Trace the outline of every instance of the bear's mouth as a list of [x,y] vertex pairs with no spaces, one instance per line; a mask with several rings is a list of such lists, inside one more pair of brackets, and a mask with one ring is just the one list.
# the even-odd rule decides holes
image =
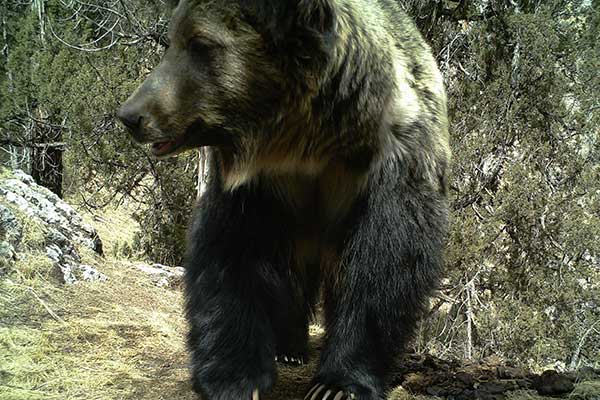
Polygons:
[[155,142],[151,144],[151,151],[154,157],[164,157],[170,155],[174,153],[182,146],[185,141],[183,137],[182,138],[178,138],[174,140]]
[[166,158],[190,149],[206,146],[218,146],[231,145],[232,139],[226,130],[219,127],[209,127],[201,120],[197,120],[187,128],[185,132],[179,137],[166,140],[155,141],[150,144],[152,155],[157,158]]

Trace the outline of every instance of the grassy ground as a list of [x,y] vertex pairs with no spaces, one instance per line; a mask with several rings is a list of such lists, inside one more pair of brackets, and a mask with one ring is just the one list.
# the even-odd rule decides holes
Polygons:
[[191,399],[187,382],[186,359],[183,338],[185,327],[181,314],[181,294],[176,291],[154,287],[150,280],[134,271],[129,265],[107,261],[101,263],[101,270],[110,277],[107,283],[82,283],[75,285],[58,287],[44,279],[22,281],[4,280],[0,284],[0,399],[12,400],[23,399]]
[[104,253],[108,258],[118,260],[127,260],[133,257],[131,253],[135,236],[139,229],[139,225],[130,215],[136,210],[127,204],[123,204],[120,208],[114,208],[110,206],[103,209],[100,213],[92,214],[83,209],[78,210],[84,221],[91,225],[95,228],[102,240]]
[[[156,287],[150,278],[138,270],[133,262],[122,257],[119,249],[127,246],[135,232],[135,224],[125,213],[111,209],[98,218],[86,217],[98,230],[104,242],[106,258],[101,258],[81,248],[85,263],[92,265],[108,276],[108,281],[63,285],[43,254],[43,228],[25,218],[24,246],[28,255],[18,261],[12,270],[0,278],[0,400],[84,400],[162,400],[195,400],[188,382],[187,355],[184,344],[186,328],[182,313],[182,294],[176,289]],[[271,394],[262,400],[301,399],[315,368],[319,346],[320,328],[312,326],[312,363],[302,367],[280,367],[279,381]],[[434,400],[430,397],[413,396],[398,387],[391,395],[390,400]],[[588,393],[598,393],[599,388],[579,386],[573,399],[595,399]],[[543,399],[529,392],[513,392],[509,400],[525,399],[536,400]]]
[[[182,299],[180,291],[156,287],[149,278],[135,268],[133,263],[108,257],[103,259],[82,248],[85,263],[93,265],[109,277],[108,282],[62,284],[43,254],[43,228],[28,221],[23,242],[28,252],[5,277],[0,277],[0,400],[41,399],[84,399],[88,400],[145,399],[192,399],[187,381],[187,357],[184,344],[185,323],[182,316]],[[119,242],[127,241],[132,232],[131,221],[124,221],[122,216],[110,215],[105,224],[94,224],[106,228],[102,236],[109,248]],[[109,235],[108,224],[114,227]]]

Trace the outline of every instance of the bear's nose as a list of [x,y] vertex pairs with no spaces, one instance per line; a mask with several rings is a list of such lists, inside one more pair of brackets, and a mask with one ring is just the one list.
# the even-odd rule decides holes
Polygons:
[[117,114],[117,116],[122,123],[131,131],[134,132],[139,129],[141,125],[143,117],[139,111],[133,107],[132,107],[126,103],[122,106],[120,108]]

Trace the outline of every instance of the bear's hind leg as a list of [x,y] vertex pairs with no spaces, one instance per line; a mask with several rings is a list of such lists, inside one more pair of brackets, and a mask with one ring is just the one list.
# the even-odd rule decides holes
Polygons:
[[319,272],[316,265],[302,269],[303,273],[296,273],[293,268],[291,274],[282,274],[287,277],[277,286],[282,289],[276,300],[272,304],[271,316],[273,329],[276,337],[276,361],[282,364],[293,366],[303,365],[308,362],[308,326],[310,318],[314,313],[314,309],[320,286]]
[[292,366],[297,366],[305,364],[308,359],[308,323],[307,319],[301,316],[297,316],[293,321],[278,318],[274,325],[274,329],[276,337],[276,350],[275,361],[282,364]]

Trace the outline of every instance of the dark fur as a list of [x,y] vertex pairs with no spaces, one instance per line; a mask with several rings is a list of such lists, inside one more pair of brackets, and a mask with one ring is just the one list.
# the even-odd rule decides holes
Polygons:
[[[391,0],[243,0],[206,3],[200,0],[185,0],[176,11],[171,28],[172,47],[159,67],[123,108],[121,115],[141,143],[184,137],[182,149],[210,144],[213,179],[200,203],[190,235],[187,262],[187,314],[191,327],[189,341],[192,357],[194,389],[210,400],[250,399],[254,391],[266,392],[275,380],[275,355],[306,356],[308,320],[321,291],[326,319],[326,341],[314,382],[319,400],[330,390],[330,400],[341,390],[347,398],[382,399],[386,390],[384,380],[393,358],[411,338],[416,322],[440,277],[447,216],[446,183],[449,159],[445,99],[439,73],[429,50],[412,23]],[[200,44],[187,32],[205,24],[209,25]],[[219,46],[201,44],[206,40]]]

